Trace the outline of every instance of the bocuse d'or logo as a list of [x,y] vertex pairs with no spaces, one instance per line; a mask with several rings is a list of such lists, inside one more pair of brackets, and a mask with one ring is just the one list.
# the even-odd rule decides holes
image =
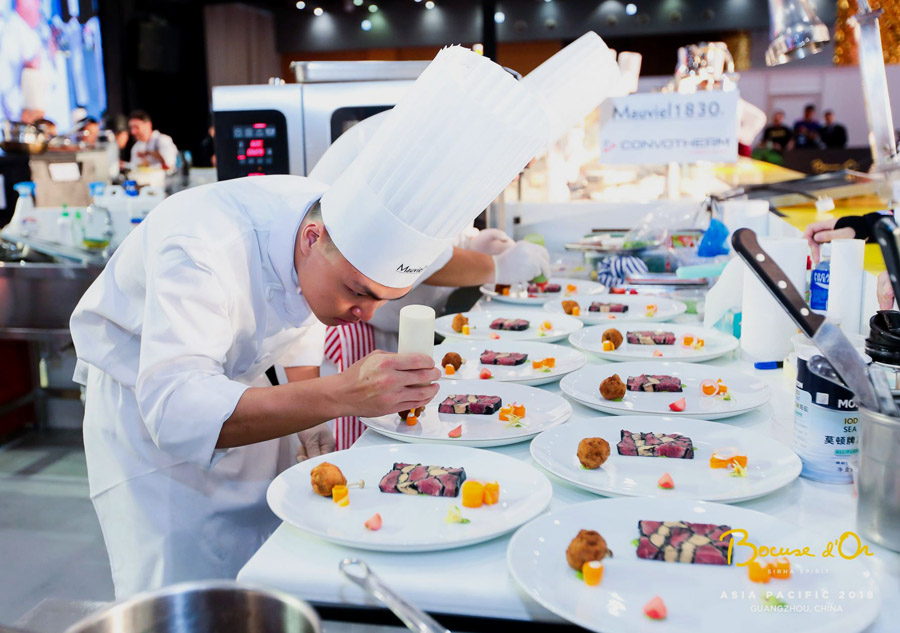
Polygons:
[[[736,563],[737,566],[747,566],[759,557],[782,557],[786,556],[797,557],[817,557],[816,553],[811,553],[809,546],[798,548],[767,546],[759,546],[749,541],[749,533],[742,529],[731,529],[720,535],[719,540],[723,540],[732,534],[728,549],[728,564],[731,564],[733,551],[736,545],[747,548],[751,554],[750,558],[742,563]],[[820,555],[824,558],[834,558],[838,557],[848,560],[852,560],[862,555],[873,556],[872,552],[862,543],[860,538],[855,532],[846,531],[839,538],[829,542]],[[738,541],[734,535],[741,536]]]
[[411,267],[401,263],[395,271],[408,274],[418,274],[424,271],[426,267]]

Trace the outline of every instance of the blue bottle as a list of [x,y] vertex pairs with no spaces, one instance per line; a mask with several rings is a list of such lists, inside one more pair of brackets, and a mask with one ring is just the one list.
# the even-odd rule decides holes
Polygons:
[[827,309],[830,279],[830,264],[831,244],[824,244],[821,250],[821,259],[811,273],[810,284],[810,307],[814,313],[825,315]]

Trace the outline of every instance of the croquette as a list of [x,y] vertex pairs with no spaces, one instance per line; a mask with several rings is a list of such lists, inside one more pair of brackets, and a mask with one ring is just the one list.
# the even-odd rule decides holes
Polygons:
[[602,335],[602,341],[609,341],[613,344],[615,349],[619,348],[623,341],[623,337],[622,333],[618,330],[614,328],[611,328],[604,331]]
[[612,557],[612,553],[607,547],[605,539],[596,531],[582,529],[569,545],[566,551],[566,556],[569,566],[577,571],[581,571],[585,562],[595,561],[600,561],[607,556]]
[[468,325],[469,321],[467,317],[465,317],[461,314],[457,314],[453,319],[451,327],[456,333],[461,333],[464,325]]
[[462,364],[463,364],[463,360],[459,354],[454,352],[447,352],[444,356],[441,362],[441,369],[448,365],[452,365],[455,370],[459,370]]
[[311,470],[310,474],[313,491],[317,494],[326,497],[331,496],[333,487],[337,485],[346,485],[347,481],[340,469],[336,466],[327,462],[323,462]]
[[623,398],[626,394],[627,389],[626,385],[616,373],[600,382],[599,390],[602,397],[607,400],[618,400]]
[[577,457],[584,468],[589,469],[595,469],[600,467],[608,458],[610,454],[610,447],[607,441],[602,438],[584,438],[579,443],[577,451]]
[[567,315],[571,315],[575,308],[580,308],[578,302],[571,300],[565,300],[561,302],[564,311]]

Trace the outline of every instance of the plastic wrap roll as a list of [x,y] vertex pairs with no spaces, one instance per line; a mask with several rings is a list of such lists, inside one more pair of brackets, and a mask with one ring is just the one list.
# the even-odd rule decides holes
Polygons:
[[864,275],[864,241],[856,239],[840,239],[832,241],[830,276],[827,309],[827,317],[839,324],[842,330],[849,334],[859,334],[861,328],[862,306],[862,294]]
[[[742,302],[741,347],[744,355],[754,362],[771,361],[782,361],[792,350],[791,338],[797,333],[797,327],[784,310],[749,268],[745,266]],[[805,293],[806,276],[807,246],[805,240],[798,238],[773,239],[759,238],[760,245],[781,268],[800,293]]]

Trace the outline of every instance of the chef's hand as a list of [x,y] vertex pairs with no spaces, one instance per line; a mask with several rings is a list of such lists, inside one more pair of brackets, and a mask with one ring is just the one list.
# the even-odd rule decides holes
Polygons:
[[440,379],[441,373],[435,366],[434,359],[423,354],[390,354],[380,351],[375,351],[346,370],[339,375],[344,382],[343,398],[347,408],[347,415],[374,417],[425,406],[435,397],[439,386],[431,383]]
[[511,248],[500,255],[494,256],[495,270],[495,284],[510,284],[529,281],[541,275],[549,278],[551,274],[550,267],[550,257],[546,248],[529,242],[519,241]]
[[327,425],[327,423],[323,423],[300,432],[297,434],[300,441],[300,445],[295,456],[298,463],[307,459],[328,453],[334,452],[336,446],[334,437]]
[[489,255],[499,255],[514,247],[515,243],[504,231],[497,229],[484,229],[468,240],[467,247],[470,250]]
[[838,218],[830,218],[830,219],[818,221],[809,225],[802,236],[807,239],[811,250],[813,262],[818,263],[820,259],[820,244],[830,242],[835,239],[851,239],[855,238],[855,231],[849,227],[833,230]]
[[893,309],[895,298],[894,290],[887,272],[883,272],[879,274],[877,281],[877,298],[880,310],[889,310]]

